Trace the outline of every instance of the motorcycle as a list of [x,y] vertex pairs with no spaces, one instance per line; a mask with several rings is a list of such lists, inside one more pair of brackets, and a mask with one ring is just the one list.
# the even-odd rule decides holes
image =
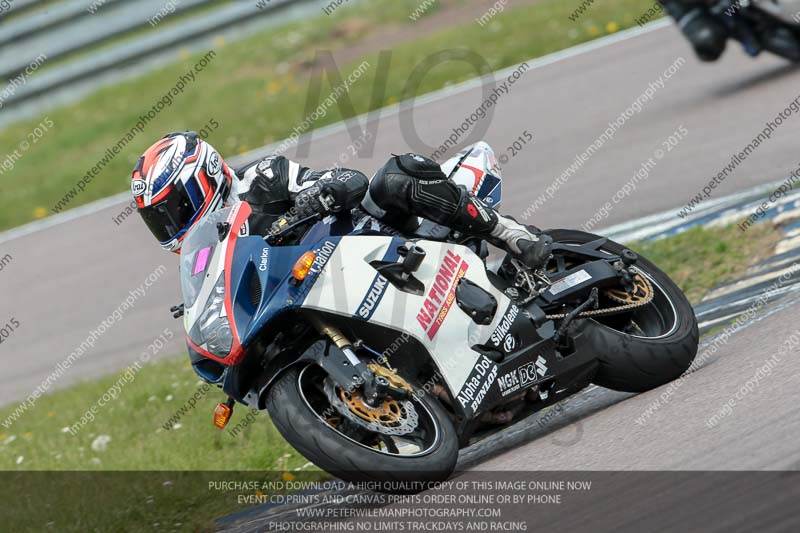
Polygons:
[[[755,57],[765,50],[795,62],[800,61],[800,0],[709,0],[709,12],[724,29],[728,36],[740,42],[748,54]],[[694,15],[690,11],[678,25],[684,29]],[[716,53],[706,58],[698,51],[703,59],[714,60],[720,55]]]
[[[217,383],[229,397],[215,409],[215,426],[225,427],[237,402],[266,412],[285,439],[315,465],[347,481],[434,482],[447,478],[454,470],[460,450],[593,384],[620,391],[644,392],[674,380],[690,367],[698,348],[698,326],[691,306],[677,286],[651,262],[612,240],[580,231],[559,229],[547,231],[555,243],[546,267],[534,271],[507,254],[496,267],[490,267],[488,243],[423,220],[412,234],[396,234],[368,216],[301,219],[266,237],[248,235],[249,204],[241,203],[215,213],[192,229],[184,241],[180,258],[184,323],[195,369],[209,381]],[[492,149],[481,141],[442,165],[447,175],[493,206],[501,204],[502,176]],[[285,236],[299,232],[303,237],[286,242]]]

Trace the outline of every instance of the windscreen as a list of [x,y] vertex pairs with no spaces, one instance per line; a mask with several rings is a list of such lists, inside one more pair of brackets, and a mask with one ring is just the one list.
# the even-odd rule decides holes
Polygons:
[[[211,214],[191,229],[184,241],[181,249],[180,262],[181,283],[185,307],[192,307],[197,299],[207,275],[215,250],[220,243],[217,224],[227,220],[233,208],[226,208]],[[209,280],[211,284],[217,280]]]

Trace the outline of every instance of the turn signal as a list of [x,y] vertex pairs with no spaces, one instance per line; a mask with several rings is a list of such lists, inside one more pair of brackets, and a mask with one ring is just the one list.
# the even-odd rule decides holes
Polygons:
[[216,407],[214,411],[214,426],[221,430],[225,428],[229,421],[232,415],[232,407],[224,403],[219,403]]
[[308,251],[301,256],[295,264],[292,270],[292,277],[299,282],[303,281],[308,274],[315,260],[316,256],[314,252]]

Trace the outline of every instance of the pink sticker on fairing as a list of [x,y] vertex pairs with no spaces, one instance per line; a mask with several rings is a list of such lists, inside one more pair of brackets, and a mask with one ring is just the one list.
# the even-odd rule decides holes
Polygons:
[[207,247],[198,251],[196,258],[195,263],[193,270],[192,275],[196,275],[204,272],[208,264],[208,262],[212,248],[211,247]]

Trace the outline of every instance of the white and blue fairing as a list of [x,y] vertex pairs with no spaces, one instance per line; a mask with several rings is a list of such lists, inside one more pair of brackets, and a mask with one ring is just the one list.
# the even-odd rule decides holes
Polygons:
[[[334,234],[349,228],[326,222],[319,222],[299,246],[268,246],[261,237],[244,235],[245,221],[234,224],[227,239],[216,243],[213,224],[203,224],[203,238],[188,238],[182,254],[182,276],[186,308],[185,325],[195,344],[204,351],[209,348],[197,334],[202,320],[210,320],[206,302],[213,301],[216,280],[228,269],[230,275],[226,290],[231,301],[230,312],[220,307],[219,317],[230,320],[234,333],[234,352],[239,342],[245,350],[267,325],[280,314],[299,308],[318,311],[364,321],[412,336],[430,353],[455,397],[464,388],[470,374],[483,357],[471,349],[472,345],[486,342],[512,304],[507,296],[490,282],[482,259],[466,246],[430,240],[415,241],[427,254],[415,275],[426,289],[422,295],[410,294],[387,282],[370,263],[377,261],[394,261],[398,259],[398,248],[407,242],[405,238],[380,235]],[[446,162],[442,168],[457,182],[494,207],[501,202],[501,173],[492,149],[485,143],[478,143]],[[461,278],[468,279],[496,298],[499,311],[489,324],[478,325],[454,303],[454,290]],[[292,266],[309,249],[315,252],[316,260],[307,278],[299,285],[290,283]],[[233,206],[216,214],[215,221],[241,220]],[[223,355],[217,359],[224,364],[231,364]],[[198,253],[208,255],[199,262]]]

